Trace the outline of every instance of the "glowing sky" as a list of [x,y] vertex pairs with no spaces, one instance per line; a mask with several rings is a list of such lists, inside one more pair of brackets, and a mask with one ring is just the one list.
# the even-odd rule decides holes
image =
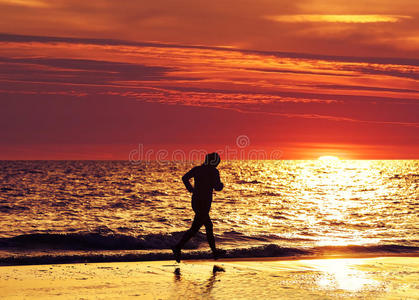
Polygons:
[[127,159],[130,150],[141,144],[153,149],[205,149],[209,151],[228,145],[234,145],[237,135],[247,135],[250,140],[249,149],[281,150],[284,158],[315,158],[321,155],[333,155],[345,158],[419,158],[419,6],[415,0],[309,1],[244,1],[159,0],[149,1],[60,0],[50,1],[0,0],[0,159]]

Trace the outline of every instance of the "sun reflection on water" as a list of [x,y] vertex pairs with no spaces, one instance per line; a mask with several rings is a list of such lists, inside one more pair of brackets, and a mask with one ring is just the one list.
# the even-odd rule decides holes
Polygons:
[[364,259],[330,259],[328,260],[313,260],[311,263],[315,269],[319,270],[323,274],[318,278],[317,285],[322,289],[338,289],[353,292],[357,292],[369,289],[376,289],[380,283],[370,277],[368,273],[362,271],[357,268],[364,263]]
[[[370,161],[343,161],[331,156],[320,157],[318,161],[310,162],[313,166],[312,168],[301,168],[296,178],[296,188],[303,192],[302,197],[306,203],[311,204],[306,207],[305,212],[301,212],[301,217],[314,229],[315,228],[324,232],[318,232],[320,237],[316,245],[334,245],[363,244],[373,242],[369,239],[365,239],[354,230],[350,234],[351,226],[363,226],[366,224],[352,224],[352,214],[356,211],[361,210],[367,214],[375,210],[372,206],[371,200],[377,197],[381,190],[377,188],[374,192],[369,193],[369,201],[361,201],[365,194],[361,193],[366,190],[371,184],[370,180],[371,176]],[[326,223],[333,227],[333,225],[345,225],[335,232],[326,226]],[[345,228],[346,232],[342,232],[341,228]],[[368,219],[364,222],[368,225]]]

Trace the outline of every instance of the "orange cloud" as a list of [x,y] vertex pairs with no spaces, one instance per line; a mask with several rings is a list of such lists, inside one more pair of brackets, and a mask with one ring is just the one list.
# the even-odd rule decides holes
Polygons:
[[113,1],[93,0],[89,1],[77,0],[57,0],[51,1],[31,0],[2,0],[0,4],[0,32],[19,34],[51,36],[93,37],[105,39],[122,39],[134,41],[157,41],[165,43],[178,43],[183,45],[226,46],[260,50],[319,53],[333,55],[417,57],[419,46],[417,42],[419,13],[416,0],[401,0],[397,1],[381,0],[354,0],[342,5],[342,1],[332,0],[295,1],[275,0],[242,1],[238,0],[224,1],[220,0],[208,1],[181,0],[175,1],[160,0],[148,1]]

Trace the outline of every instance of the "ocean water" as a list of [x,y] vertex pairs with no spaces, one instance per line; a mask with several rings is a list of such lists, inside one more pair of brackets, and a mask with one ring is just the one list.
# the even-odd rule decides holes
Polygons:
[[[309,161],[223,161],[218,168],[225,187],[223,191],[215,193],[211,214],[217,246],[228,250],[228,257],[305,255],[362,252],[419,253],[419,161],[376,161],[315,160]],[[193,215],[190,203],[190,195],[183,186],[181,176],[197,163],[187,162],[146,162],[135,164],[125,161],[0,161],[0,263],[23,263],[31,260],[38,262],[83,260],[170,259],[170,248],[190,225]],[[187,244],[186,257],[204,257],[209,254],[203,227],[201,233]]]

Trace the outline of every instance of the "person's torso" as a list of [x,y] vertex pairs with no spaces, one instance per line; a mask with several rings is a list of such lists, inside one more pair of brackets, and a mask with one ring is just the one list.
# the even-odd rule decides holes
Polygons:
[[192,197],[192,206],[195,211],[200,210],[198,211],[205,210],[209,210],[211,206],[214,181],[216,181],[217,171],[214,167],[208,166],[199,166],[195,168],[194,177],[194,191]]
[[200,166],[196,167],[194,174],[194,193],[201,195],[212,195],[212,193],[214,186],[214,182],[216,179],[217,171],[214,167],[201,165],[203,166]]

